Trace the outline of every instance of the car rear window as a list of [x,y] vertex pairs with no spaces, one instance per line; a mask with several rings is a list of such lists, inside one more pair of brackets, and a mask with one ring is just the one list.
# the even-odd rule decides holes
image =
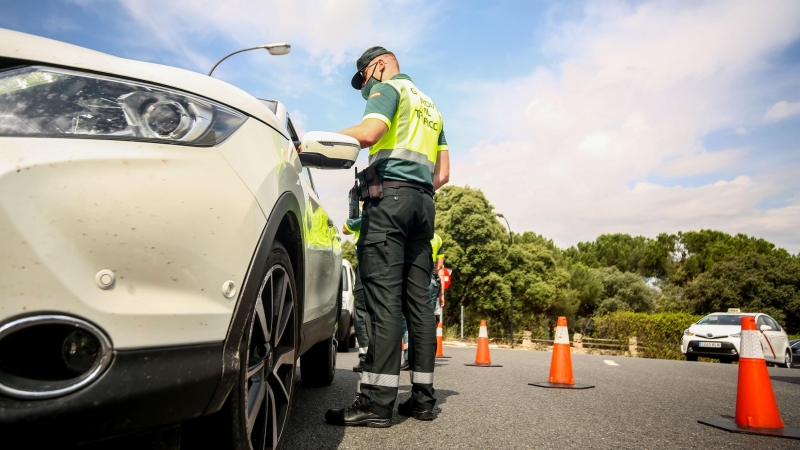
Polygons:
[[741,321],[742,315],[708,315],[696,323],[704,325],[741,325]]

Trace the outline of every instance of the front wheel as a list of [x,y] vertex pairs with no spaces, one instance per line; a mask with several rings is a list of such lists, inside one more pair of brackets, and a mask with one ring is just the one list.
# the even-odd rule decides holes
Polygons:
[[784,359],[784,364],[783,362],[782,367],[787,368],[791,368],[792,366],[792,356],[791,352],[787,348]]
[[698,358],[696,355],[687,355],[689,354],[685,355],[687,361],[697,362]]
[[239,377],[230,394],[220,418],[228,419],[226,425],[230,430],[232,448],[239,449],[278,449],[282,444],[291,406],[295,382],[298,327],[297,294],[292,266],[288,254],[282,245],[277,242],[271,248],[263,278],[240,345],[240,357],[241,365]]

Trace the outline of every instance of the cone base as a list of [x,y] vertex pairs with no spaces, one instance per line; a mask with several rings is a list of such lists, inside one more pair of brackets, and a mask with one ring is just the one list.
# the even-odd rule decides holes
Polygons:
[[490,364],[482,364],[471,363],[467,364],[463,364],[466,366],[485,367],[503,367],[502,365]]
[[697,421],[699,423],[730,432],[757,435],[764,435],[792,439],[796,439],[800,440],[800,428],[796,427],[785,427],[781,429],[760,428],[743,426],[736,423],[732,419],[718,418]]
[[434,358],[439,359],[448,359],[452,357],[448,356],[437,356]]
[[557,383],[545,382],[538,382],[534,383],[528,383],[529,385],[534,386],[546,388],[563,389],[585,389],[594,388],[594,385],[574,384]]

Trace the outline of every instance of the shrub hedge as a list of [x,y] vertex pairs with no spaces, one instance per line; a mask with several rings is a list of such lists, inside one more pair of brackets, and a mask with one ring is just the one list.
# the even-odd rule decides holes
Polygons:
[[591,323],[591,336],[604,339],[627,339],[633,336],[637,337],[641,357],[664,359],[684,359],[680,349],[681,337],[685,329],[702,318],[702,315],[693,315],[685,313],[656,313],[652,314],[628,312],[616,312],[605,315],[592,317]]

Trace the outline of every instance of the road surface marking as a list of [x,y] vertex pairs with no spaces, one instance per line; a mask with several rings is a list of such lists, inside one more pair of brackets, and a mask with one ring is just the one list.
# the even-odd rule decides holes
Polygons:
[[603,360],[603,361],[606,365],[613,366],[619,366],[619,364],[618,364],[612,360]]

